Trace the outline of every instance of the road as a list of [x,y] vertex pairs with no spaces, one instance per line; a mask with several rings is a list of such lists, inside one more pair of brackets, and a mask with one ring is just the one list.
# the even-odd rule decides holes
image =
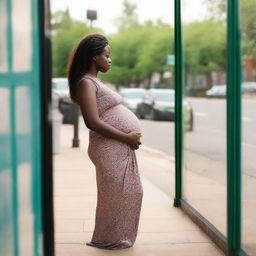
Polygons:
[[[190,98],[194,112],[194,132],[185,132],[184,143],[184,159],[185,167],[193,171],[214,179],[222,183],[226,183],[226,174],[226,144],[227,137],[226,126],[226,99]],[[242,161],[243,173],[249,176],[256,177],[256,162],[255,158],[256,152],[256,105],[256,101],[252,99],[243,99],[242,106]],[[174,122],[164,121],[141,120],[142,131],[143,135],[142,140],[143,145],[154,148],[174,156]]]

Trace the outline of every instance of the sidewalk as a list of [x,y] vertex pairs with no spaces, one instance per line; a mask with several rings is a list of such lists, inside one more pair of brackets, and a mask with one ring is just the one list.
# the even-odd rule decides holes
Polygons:
[[[114,251],[103,250],[91,247],[85,245],[86,241],[90,241],[94,227],[95,210],[97,197],[96,190],[96,180],[94,167],[87,155],[88,137],[88,131],[82,124],[80,128],[80,148],[71,148],[73,132],[73,127],[70,125],[62,125],[61,130],[61,146],[60,153],[54,156],[54,191],[56,256],[103,256],[107,255],[130,256],[168,256],[172,255],[179,256],[219,256],[224,255],[220,251],[200,229],[178,208],[173,207],[174,181],[174,163],[167,157],[159,153],[143,148],[136,152],[141,175],[144,193],[138,236],[136,242],[132,248]],[[158,181],[159,186],[156,186],[154,181]],[[171,191],[167,194],[162,191]],[[170,180],[165,180],[167,175]]]

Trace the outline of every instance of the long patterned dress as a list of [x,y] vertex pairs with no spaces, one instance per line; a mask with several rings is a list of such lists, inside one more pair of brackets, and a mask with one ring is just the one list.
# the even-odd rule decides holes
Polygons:
[[[121,142],[104,136],[94,131],[90,130],[89,135],[88,155],[96,168],[97,192],[97,201],[95,225],[93,236],[91,241],[87,245],[109,250],[122,249],[132,247],[136,239],[143,195],[143,189],[138,168],[135,152],[127,143]],[[81,79],[90,79],[96,87],[96,97],[98,110],[100,119],[119,130],[128,133],[132,131],[141,131],[139,121],[135,115],[128,109],[122,105],[122,97],[102,83],[98,78],[94,78],[86,75]]]

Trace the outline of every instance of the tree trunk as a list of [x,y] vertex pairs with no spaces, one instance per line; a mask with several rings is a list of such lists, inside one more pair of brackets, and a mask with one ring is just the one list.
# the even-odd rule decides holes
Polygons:
[[148,77],[146,87],[146,89],[150,89],[151,85],[152,74],[151,73]]
[[162,84],[163,82],[163,76],[164,72],[162,71],[158,73],[160,74],[160,79],[159,83]]
[[205,73],[206,83],[206,88],[209,89],[213,86],[212,85],[211,73],[207,73],[206,75]]

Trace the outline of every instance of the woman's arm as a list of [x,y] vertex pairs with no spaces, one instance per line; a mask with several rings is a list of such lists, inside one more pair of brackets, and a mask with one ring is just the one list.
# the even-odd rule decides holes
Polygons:
[[83,79],[79,84],[77,91],[77,100],[79,104],[83,117],[85,124],[88,128],[97,132],[107,137],[115,139],[130,144],[133,149],[137,149],[141,143],[140,142],[141,133],[137,132],[125,133],[102,121],[99,117],[97,106],[96,97],[96,88],[92,81],[88,79]]

